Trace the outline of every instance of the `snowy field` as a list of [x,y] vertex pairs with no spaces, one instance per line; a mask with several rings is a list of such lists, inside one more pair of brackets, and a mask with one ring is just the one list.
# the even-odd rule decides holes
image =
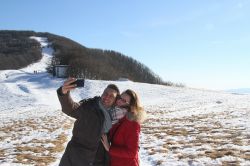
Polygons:
[[[171,87],[126,81],[108,81],[86,80],[86,86],[81,89],[76,89],[71,93],[75,101],[95,96],[100,95],[105,87],[110,83],[115,83],[122,91],[129,88],[134,90],[139,94],[143,106],[148,114],[148,120],[143,124],[140,139],[140,158],[142,166],[166,165],[180,166],[225,165],[250,165],[250,95],[246,94],[242,94],[186,88],[181,88]],[[45,72],[46,64],[49,60],[53,51],[51,48],[46,47],[48,43],[45,38],[34,38],[40,42],[43,47],[43,57],[41,61],[19,70],[8,70],[0,71],[0,141],[0,166],[17,165],[46,165],[57,166],[64,151],[65,146],[71,135],[71,131],[74,120],[63,114],[60,110],[60,105],[56,95],[56,89],[63,84],[63,79],[54,78]],[[38,70],[38,74],[33,72]]]

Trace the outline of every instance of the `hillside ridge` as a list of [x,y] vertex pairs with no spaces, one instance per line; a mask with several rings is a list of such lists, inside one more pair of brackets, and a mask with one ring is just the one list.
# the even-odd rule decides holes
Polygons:
[[124,55],[121,53],[111,50],[107,50],[88,48],[68,38],[46,32],[22,31],[0,30],[0,49],[1,47],[0,55],[1,59],[0,66],[0,70],[15,69],[19,69],[27,66],[40,60],[42,56],[39,42],[36,41],[30,38],[31,36],[42,37],[46,37],[51,44],[50,46],[54,49],[54,53],[52,59],[47,68],[48,72],[52,73],[54,65],[70,65],[67,72],[69,76],[80,77],[84,77],[89,79],[106,80],[117,80],[120,78],[126,78],[133,81],[156,84],[173,85],[171,82],[166,82],[145,65],[129,56]]

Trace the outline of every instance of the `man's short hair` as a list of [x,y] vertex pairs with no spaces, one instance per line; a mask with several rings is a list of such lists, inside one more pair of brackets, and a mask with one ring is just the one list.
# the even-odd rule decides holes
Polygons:
[[119,94],[120,96],[120,92],[118,87],[114,84],[109,84],[106,88],[112,89],[116,91],[118,96]]

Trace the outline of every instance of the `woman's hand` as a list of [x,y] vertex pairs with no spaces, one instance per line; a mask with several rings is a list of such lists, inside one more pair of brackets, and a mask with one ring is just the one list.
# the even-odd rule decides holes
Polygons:
[[107,150],[105,151],[109,151],[110,147],[110,145],[108,141],[107,136],[106,134],[103,134],[101,138],[101,140],[105,149]]
[[71,83],[72,83],[77,80],[75,78],[71,78],[71,77],[67,79],[64,83],[62,87],[62,93],[65,94],[66,94],[71,90],[76,88],[76,85],[75,84],[71,85]]

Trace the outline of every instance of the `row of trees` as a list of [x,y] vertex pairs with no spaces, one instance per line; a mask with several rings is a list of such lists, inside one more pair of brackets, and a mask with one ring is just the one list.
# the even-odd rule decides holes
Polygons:
[[28,37],[35,33],[31,31],[24,31],[20,33],[17,31],[0,31],[0,59],[1,57],[0,66],[0,70],[13,69],[18,69],[26,66],[37,61],[42,58],[41,52],[40,43]]
[[68,74],[75,77],[83,77],[91,79],[114,80],[124,77],[137,82],[144,82],[156,84],[160,84],[171,85],[172,83],[168,82],[164,82],[161,78],[146,66],[131,57],[126,56],[118,52],[110,50],[93,49],[87,48],[69,39],[55,35],[47,34],[47,36],[53,47],[55,51],[55,53],[51,63],[48,68],[48,71],[52,72],[52,69],[55,64],[69,65]]
[[52,74],[54,65],[69,65],[68,71],[68,75],[76,77],[84,77],[90,79],[116,80],[122,77],[127,78],[133,81],[159,84],[172,85],[172,82],[165,82],[156,74],[145,65],[132,58],[111,50],[91,49],[83,46],[67,38],[49,33],[37,33],[33,31],[0,31],[0,55],[1,59],[0,64],[0,70],[11,69],[17,69],[28,65],[37,61],[41,58],[41,51],[40,44],[36,41],[29,38],[31,36],[47,37],[55,52],[50,64],[49,63],[47,69]]

